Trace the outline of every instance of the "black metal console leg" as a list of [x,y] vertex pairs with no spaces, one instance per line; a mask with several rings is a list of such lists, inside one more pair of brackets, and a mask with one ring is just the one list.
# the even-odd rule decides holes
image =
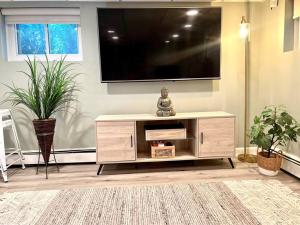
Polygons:
[[228,158],[229,161],[232,168],[235,168],[231,158]]
[[98,170],[97,175],[103,174],[102,173],[103,170],[104,164],[100,164]]

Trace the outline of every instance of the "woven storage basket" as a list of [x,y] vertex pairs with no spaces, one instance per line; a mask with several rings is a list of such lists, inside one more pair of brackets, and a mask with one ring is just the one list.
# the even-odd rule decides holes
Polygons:
[[151,146],[151,154],[152,158],[170,158],[175,157],[175,145],[171,145],[173,146]]
[[258,166],[264,169],[273,171],[277,171],[280,169],[282,161],[282,157],[280,155],[272,153],[271,154],[270,158],[267,158],[268,153],[266,152],[258,152],[257,155],[257,162]]

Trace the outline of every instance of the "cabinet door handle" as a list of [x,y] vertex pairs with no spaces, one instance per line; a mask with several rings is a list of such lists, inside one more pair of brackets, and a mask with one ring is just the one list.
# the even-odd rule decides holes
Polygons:
[[205,143],[204,142],[204,135],[202,131],[201,133],[201,144]]
[[133,136],[131,134],[131,147],[133,147]]

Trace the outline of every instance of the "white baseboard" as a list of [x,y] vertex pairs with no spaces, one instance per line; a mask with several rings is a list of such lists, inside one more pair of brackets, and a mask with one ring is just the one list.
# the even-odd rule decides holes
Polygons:
[[[257,148],[255,147],[251,147],[247,148],[247,153],[250,154],[256,155],[257,153]],[[237,156],[244,153],[244,148],[242,147],[238,147],[240,148],[236,148],[236,153],[235,151],[236,155]]]
[[[61,149],[55,150],[57,162],[60,163],[83,163],[96,162],[96,149],[94,148],[78,148],[76,149]],[[38,152],[35,150],[30,150],[32,151],[28,151],[24,152],[25,161],[25,164],[33,164],[31,165],[37,164],[38,160]],[[244,149],[242,148],[236,148],[236,156],[240,154],[243,154]],[[256,148],[249,148],[248,150],[252,155],[252,152],[256,154]],[[52,161],[53,159],[52,154],[50,158],[51,162],[49,163],[53,163]],[[41,163],[43,163],[43,159],[40,159]]]
[[[96,162],[96,149],[94,148],[78,148],[76,149],[61,149],[55,150],[55,154],[57,162],[62,164],[69,163],[83,163]],[[28,165],[34,165],[38,163],[38,151],[34,150],[29,151],[23,152],[24,158],[25,158],[24,163]],[[49,164],[55,163],[54,162],[53,158],[54,159],[52,154],[51,153]],[[43,164],[43,160],[41,155],[40,163]],[[11,160],[14,160],[16,156],[12,157],[11,156]]]
[[[95,163],[96,161],[96,149],[92,147],[91,148],[69,149],[60,149],[55,151],[56,153],[56,158],[58,163]],[[300,178],[300,168],[299,166],[284,159],[282,165],[282,169],[283,169],[297,177]],[[30,164],[32,165],[37,164],[38,160],[38,152],[36,151],[27,151],[24,153],[25,159],[25,164]],[[249,147],[247,150],[248,153],[256,155],[257,151],[257,147]],[[236,148],[236,156],[237,156],[244,153],[244,148]],[[299,161],[300,161],[300,157],[284,153],[291,157]],[[41,158],[41,164],[43,164],[43,160]],[[53,157],[51,156],[50,160],[53,160]],[[49,162],[53,164],[53,161]],[[13,156],[11,159],[13,160]]]

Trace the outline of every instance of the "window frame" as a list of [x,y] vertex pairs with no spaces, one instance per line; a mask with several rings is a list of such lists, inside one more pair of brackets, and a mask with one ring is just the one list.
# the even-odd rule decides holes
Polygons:
[[[16,28],[16,24],[5,24],[6,29],[6,33],[7,55],[7,60],[12,62],[15,61],[23,61],[28,58],[27,57],[27,56],[31,59],[35,58],[34,57],[38,60],[42,61],[46,61],[46,58],[44,54],[29,55],[19,54],[18,53],[17,33]],[[81,61],[83,60],[82,47],[81,25],[77,23],[78,44],[78,54],[47,54],[48,60],[51,61],[57,60],[66,55],[66,61],[75,61],[73,62]],[[48,49],[49,45],[48,40],[48,38],[46,38],[46,48]],[[61,24],[58,21],[57,24]],[[69,23],[64,23],[64,24],[68,24]],[[49,24],[51,23],[47,23],[45,24]]]

